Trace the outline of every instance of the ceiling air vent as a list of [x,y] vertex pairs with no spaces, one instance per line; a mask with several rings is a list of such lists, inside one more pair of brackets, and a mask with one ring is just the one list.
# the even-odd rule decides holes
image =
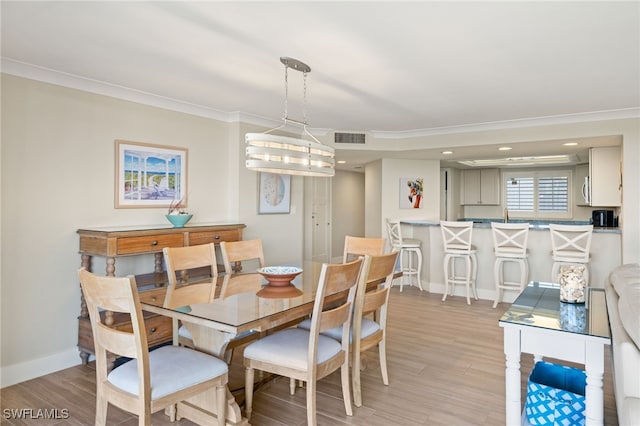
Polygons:
[[365,144],[365,134],[359,133],[341,133],[335,132],[335,143],[339,143],[343,144],[347,143],[354,144]]

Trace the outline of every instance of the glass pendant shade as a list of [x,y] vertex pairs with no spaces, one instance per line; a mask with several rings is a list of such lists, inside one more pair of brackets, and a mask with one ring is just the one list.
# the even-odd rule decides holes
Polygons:
[[334,176],[335,172],[334,168],[335,162],[333,148],[314,141],[300,139],[263,133],[247,133],[245,137],[246,147],[246,167],[251,170],[274,173],[295,175],[316,176]]

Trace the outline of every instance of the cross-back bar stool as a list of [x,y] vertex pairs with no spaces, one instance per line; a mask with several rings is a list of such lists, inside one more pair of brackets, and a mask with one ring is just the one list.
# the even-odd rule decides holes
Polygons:
[[[473,222],[440,221],[440,225],[442,233],[445,254],[444,263],[445,290],[442,301],[445,301],[448,294],[454,295],[455,284],[464,284],[466,288],[467,303],[470,304],[470,293],[473,292],[474,299],[478,299],[476,288],[477,264],[476,249],[472,244],[472,238]],[[465,270],[464,275],[456,275],[455,263],[457,259],[462,259],[465,263]]]
[[554,262],[552,267],[551,276],[552,282],[557,282],[561,265],[584,265],[584,278],[587,286],[589,283],[589,270],[588,265],[590,258],[590,249],[593,227],[593,225],[570,225],[550,224],[550,230],[552,249],[552,258]]
[[[494,276],[496,289],[496,293],[493,308],[496,308],[497,304],[501,302],[504,290],[516,290],[520,292],[524,289],[528,281],[528,263],[527,259],[528,253],[527,246],[529,227],[529,223],[503,223],[491,222],[494,245],[494,252],[496,257],[494,265]],[[504,276],[504,265],[509,262],[519,265],[520,277],[519,281],[505,281]]]
[[[402,234],[401,224],[398,219],[387,219],[386,221],[389,240],[392,250],[399,251],[399,265],[404,275],[400,279],[400,291],[402,292],[405,279],[407,277],[409,285],[413,285],[410,277],[415,276],[417,284],[421,291],[423,290],[421,283],[422,260],[421,241],[417,239],[404,238]],[[414,264],[414,255],[416,259]]]

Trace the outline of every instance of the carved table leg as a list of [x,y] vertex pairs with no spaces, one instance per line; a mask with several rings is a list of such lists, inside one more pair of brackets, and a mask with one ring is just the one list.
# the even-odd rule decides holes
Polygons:
[[[106,276],[115,276],[115,257],[107,257],[106,262]],[[110,311],[105,311],[105,325],[114,325],[115,321],[114,313]]]

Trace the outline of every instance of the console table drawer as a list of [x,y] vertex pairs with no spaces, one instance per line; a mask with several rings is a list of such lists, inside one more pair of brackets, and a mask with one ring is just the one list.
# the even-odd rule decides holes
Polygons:
[[182,247],[184,244],[184,239],[183,234],[165,234],[163,235],[155,235],[119,238],[118,241],[117,254],[122,255],[144,253],[148,253],[156,251],[162,251],[162,247]]
[[[159,315],[155,315],[147,317],[145,316],[144,320],[147,337],[148,345],[152,346],[172,340],[173,327],[171,318]],[[116,329],[123,331],[132,332],[132,327],[131,322],[127,322],[115,326]]]
[[189,234],[189,246],[198,245],[212,243],[219,243],[223,241],[228,242],[233,241],[237,241],[241,240],[241,230],[225,230],[221,231],[213,231],[191,232]]
[[156,305],[160,304],[161,305],[164,301],[166,293],[166,287],[158,288],[157,289],[140,291],[138,293],[140,302],[145,303],[156,304]]

